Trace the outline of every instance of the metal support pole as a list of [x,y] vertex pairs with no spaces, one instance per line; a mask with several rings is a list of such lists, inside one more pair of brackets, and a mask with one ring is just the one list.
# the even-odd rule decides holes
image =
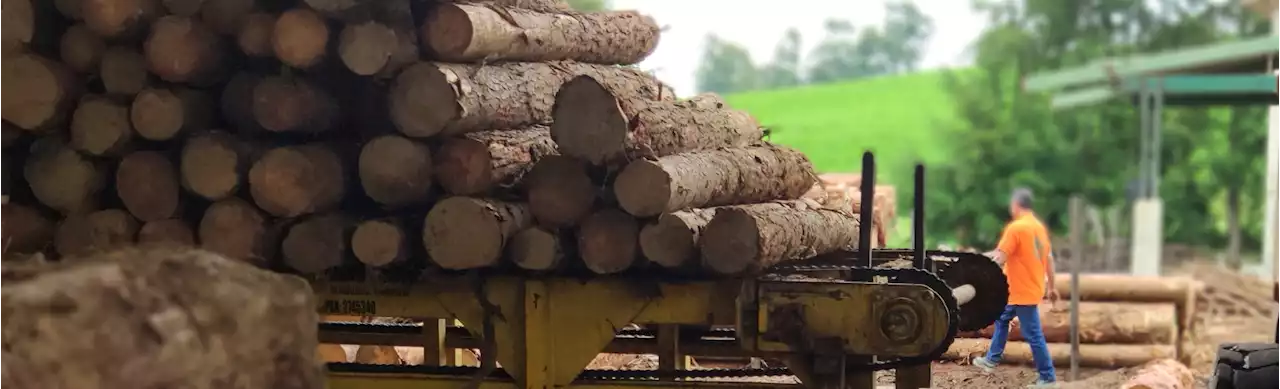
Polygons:
[[1079,343],[1079,304],[1080,300],[1079,283],[1079,274],[1085,249],[1083,239],[1084,218],[1083,199],[1077,195],[1071,197],[1069,201],[1069,236],[1073,262],[1071,267],[1070,292],[1070,360],[1069,381],[1079,381],[1079,364],[1080,358]]
[[925,225],[925,199],[924,166],[920,164],[915,165],[914,175],[913,212],[912,239],[914,254],[914,267],[918,269],[923,269],[930,272],[935,272],[933,261],[926,256]]
[[1150,170],[1149,157],[1151,145],[1149,127],[1150,129],[1150,103],[1148,91],[1148,81],[1144,78],[1142,82],[1138,96],[1139,100],[1140,125],[1139,154],[1139,183],[1137,199],[1147,199],[1150,195]]
[[864,266],[871,267],[872,263],[871,234],[873,229],[871,224],[873,207],[875,182],[875,166],[874,155],[869,151],[865,151],[862,158],[862,181],[860,185],[860,192],[859,229],[859,239],[858,243],[859,257]]
[[1162,160],[1162,121],[1164,106],[1164,77],[1157,77],[1155,80],[1154,90],[1149,91],[1152,100],[1151,104],[1150,133],[1151,140],[1150,153],[1151,162],[1150,163],[1151,184],[1149,195],[1153,198],[1160,198],[1160,184],[1162,172],[1161,164]]

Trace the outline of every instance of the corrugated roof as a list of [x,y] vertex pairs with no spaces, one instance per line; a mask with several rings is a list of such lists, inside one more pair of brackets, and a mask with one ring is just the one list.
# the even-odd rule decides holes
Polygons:
[[1237,41],[1198,46],[1178,50],[1131,57],[1102,59],[1085,66],[1030,75],[1023,80],[1023,88],[1027,91],[1046,91],[1113,82],[1137,76],[1195,73],[1219,74],[1224,73],[1265,73],[1276,68],[1276,58],[1280,51],[1280,37],[1272,35]]

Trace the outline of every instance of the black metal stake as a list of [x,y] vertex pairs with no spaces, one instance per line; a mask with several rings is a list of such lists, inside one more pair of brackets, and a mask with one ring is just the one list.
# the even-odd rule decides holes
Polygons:
[[872,267],[872,251],[871,247],[872,217],[875,181],[875,166],[874,155],[869,151],[865,151],[862,158],[862,180],[860,186],[860,192],[861,202],[859,212],[859,233],[858,250],[861,261],[867,267]]
[[926,256],[925,237],[925,197],[924,166],[921,164],[917,164],[914,171],[913,216],[912,246],[914,253],[914,264],[915,268],[933,272],[934,270],[933,261]]

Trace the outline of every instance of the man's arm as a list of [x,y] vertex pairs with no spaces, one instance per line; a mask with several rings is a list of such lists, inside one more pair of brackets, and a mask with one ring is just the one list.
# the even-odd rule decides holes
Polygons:
[[1006,227],[1002,233],[1001,238],[996,249],[990,251],[985,254],[998,264],[1004,266],[1008,258],[1017,248],[1022,238],[1020,235],[1020,229],[1011,225]]

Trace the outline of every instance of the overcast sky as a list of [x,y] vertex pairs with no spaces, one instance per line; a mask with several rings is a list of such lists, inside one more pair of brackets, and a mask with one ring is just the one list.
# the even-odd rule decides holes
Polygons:
[[[675,87],[679,94],[688,95],[694,92],[694,72],[698,65],[705,35],[712,33],[747,47],[757,64],[768,62],[777,43],[787,28],[796,27],[802,32],[806,54],[823,37],[822,24],[826,18],[842,18],[852,21],[855,26],[879,25],[883,17],[885,0],[792,0],[788,2],[756,0],[613,0],[614,9],[634,9],[654,17],[660,25],[669,26],[654,54],[640,65],[646,69],[655,70],[659,78]],[[923,66],[927,68],[968,64],[966,52],[970,44],[980,33],[984,23],[981,17],[972,11],[967,0],[912,0],[918,6],[935,21],[935,32],[924,54]]]

